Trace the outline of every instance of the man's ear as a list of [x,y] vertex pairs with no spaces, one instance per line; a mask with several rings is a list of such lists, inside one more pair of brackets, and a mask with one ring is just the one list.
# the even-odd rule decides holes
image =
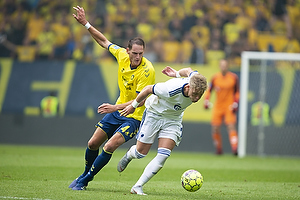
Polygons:
[[190,85],[188,84],[185,86],[188,91],[190,89]]
[[126,51],[129,55],[129,48],[127,46]]

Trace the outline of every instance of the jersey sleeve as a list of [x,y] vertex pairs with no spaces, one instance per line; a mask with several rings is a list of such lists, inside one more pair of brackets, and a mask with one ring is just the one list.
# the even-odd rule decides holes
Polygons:
[[112,44],[111,43],[108,47],[109,52],[119,61],[120,60],[123,55],[124,57],[124,52],[126,55],[126,49],[123,48],[118,46],[119,45]]
[[207,93],[205,95],[205,99],[208,100],[210,99],[211,93],[214,87],[214,85],[215,75],[214,78],[213,76],[208,89],[205,93]]
[[165,83],[158,83],[154,85],[153,90],[153,94],[154,94],[160,97],[162,96],[165,97],[169,97],[169,93],[167,87]]
[[160,97],[168,97],[166,98],[173,96],[177,94],[182,93],[184,85],[187,84],[189,79],[188,78],[184,78],[180,80],[176,79],[178,78],[174,78],[169,80],[168,81],[155,84],[153,88],[153,94],[154,94]]
[[239,79],[237,75],[235,75],[235,79],[234,94],[234,101],[237,102],[238,102],[240,97],[239,86]]

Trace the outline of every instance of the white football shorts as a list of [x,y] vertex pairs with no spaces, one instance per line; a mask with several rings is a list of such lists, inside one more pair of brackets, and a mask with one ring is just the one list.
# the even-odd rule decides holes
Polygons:
[[181,120],[179,120],[169,119],[161,115],[156,114],[146,109],[144,113],[143,118],[141,122],[140,128],[136,137],[137,140],[141,142],[149,144],[153,144],[154,142],[156,137],[159,138],[169,138],[175,141],[177,147],[179,145],[182,137],[182,125]]

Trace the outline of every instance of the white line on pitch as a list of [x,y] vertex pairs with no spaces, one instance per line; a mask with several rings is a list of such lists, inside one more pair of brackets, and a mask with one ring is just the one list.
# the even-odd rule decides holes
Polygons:
[[3,196],[0,196],[0,199],[11,199],[26,200],[52,200],[50,199],[46,199],[36,198],[32,198],[18,197]]

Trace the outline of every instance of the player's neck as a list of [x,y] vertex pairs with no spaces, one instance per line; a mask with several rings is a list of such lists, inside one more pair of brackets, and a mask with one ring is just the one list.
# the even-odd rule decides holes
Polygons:
[[226,75],[228,71],[222,71],[221,73],[224,77]]

